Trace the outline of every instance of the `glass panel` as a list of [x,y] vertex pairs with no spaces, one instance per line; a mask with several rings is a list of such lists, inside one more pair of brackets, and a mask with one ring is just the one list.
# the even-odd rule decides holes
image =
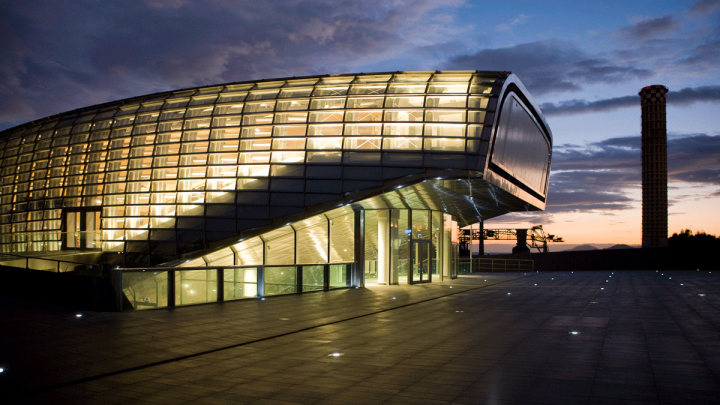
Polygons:
[[263,265],[263,242],[258,236],[241,242],[233,246],[236,252],[238,265]]
[[396,137],[391,138],[384,138],[383,149],[388,150],[420,150],[422,147],[422,138]]
[[321,138],[308,138],[307,148],[308,150],[317,149],[321,150],[326,149],[342,149],[342,137],[325,137]]
[[315,225],[296,230],[297,238],[297,263],[307,263],[312,264],[328,262],[328,225],[324,216],[320,216],[321,222]]
[[342,152],[307,152],[307,163],[336,163],[341,161],[342,157]]
[[364,210],[365,222],[365,244],[364,248],[365,252],[365,272],[364,276],[366,285],[377,284],[378,280],[378,218],[377,210]]
[[434,279],[441,279],[443,239],[443,213],[439,211],[432,211],[432,222],[431,224],[432,232],[431,263],[431,274]]
[[359,97],[357,98],[348,98],[347,103],[347,109],[356,108],[379,108],[383,106],[383,97]]
[[460,138],[433,138],[429,139],[425,138],[425,150],[428,151],[434,150],[443,151],[465,151],[465,143],[464,139]]
[[175,270],[175,305],[177,306],[217,301],[217,269],[209,270]]
[[349,262],[354,262],[354,237],[355,233],[354,224],[354,211],[348,214],[330,219],[330,263]]
[[381,124],[377,124],[346,124],[345,129],[345,135],[381,135]]
[[422,210],[412,210],[412,239],[430,239],[430,217],[429,215],[430,211]]
[[427,242],[413,241],[413,251],[412,278],[413,282],[425,282],[429,281],[430,261],[430,243]]
[[266,238],[265,249],[266,264],[272,265],[295,264],[295,251],[294,230],[289,226],[285,226],[285,227],[269,232],[263,236]]
[[381,145],[381,139],[383,139],[379,137],[375,138],[367,138],[363,137],[359,138],[355,137],[345,137],[344,148],[347,149],[380,149]]
[[468,108],[481,109],[486,109],[488,105],[489,101],[489,97],[469,97],[468,104]]
[[336,264],[329,266],[329,288],[341,288],[350,286],[350,274],[351,264]]
[[302,266],[302,291],[316,291],[324,289],[324,265],[316,265],[312,266]]
[[168,289],[168,272],[164,271],[152,272],[149,271],[145,272],[122,272],[122,289],[124,294],[134,309],[147,309],[163,307],[167,307]]
[[268,296],[273,295],[297,293],[297,268],[294,266],[287,266],[283,267],[264,267],[264,295]]
[[467,101],[467,96],[427,96],[426,107],[456,108],[465,108]]
[[391,212],[390,224],[391,228],[391,242],[390,247],[391,251],[390,258],[390,266],[391,272],[398,274],[398,282],[402,284],[406,283],[410,264],[410,245],[411,231],[408,222],[410,211],[405,209],[393,209]]
[[426,124],[425,129],[425,135],[430,136],[437,136],[460,137],[465,137],[465,124]]
[[387,92],[390,93],[425,93],[426,84],[406,84],[394,83],[389,85]]
[[445,122],[457,122],[461,123],[465,122],[466,118],[465,111],[457,110],[427,110],[425,116],[426,121]]
[[405,97],[387,97],[385,107],[395,108],[421,107],[423,107],[424,102],[424,96],[407,96]]
[[332,99],[313,99],[309,108],[315,110],[320,109],[336,109],[343,108],[345,104],[345,98],[336,98]]
[[238,268],[234,269],[224,269],[224,300],[231,300],[256,297],[258,295],[257,286],[257,268]]
[[308,109],[309,100],[305,99],[306,100],[297,100],[277,101],[277,111],[283,111],[304,110]]

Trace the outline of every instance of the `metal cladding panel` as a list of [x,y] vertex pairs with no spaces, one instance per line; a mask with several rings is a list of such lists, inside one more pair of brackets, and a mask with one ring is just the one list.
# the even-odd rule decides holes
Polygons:
[[520,81],[514,76],[510,76],[503,84],[503,88],[500,93],[498,112],[493,125],[493,136],[486,162],[485,173],[486,180],[523,200],[527,201],[536,209],[544,209],[546,201],[552,153],[552,135],[539,109],[528,95]]
[[[66,248],[69,232],[66,212],[99,212],[99,236],[93,241],[105,251],[126,251],[131,247],[139,255],[160,255],[166,259],[236,237],[264,232],[339,206],[367,200],[369,205],[381,204],[384,200],[369,202],[375,196],[432,179],[468,179],[481,183],[495,174],[486,168],[497,119],[496,107],[507,84],[508,72],[459,71],[455,72],[407,72],[337,75],[244,82],[166,92],[99,105],[41,119],[0,133],[0,252],[46,252]],[[485,197],[470,193],[477,205],[497,203],[497,195],[507,195],[507,210],[531,204],[530,210],[542,205],[496,180]],[[418,194],[403,196],[407,207],[422,207],[446,189],[418,187],[407,189]],[[486,210],[487,214],[467,214],[469,220],[508,211]]]

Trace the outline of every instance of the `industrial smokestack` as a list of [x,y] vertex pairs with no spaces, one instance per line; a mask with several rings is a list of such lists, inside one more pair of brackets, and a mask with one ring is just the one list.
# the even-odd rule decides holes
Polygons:
[[666,247],[668,243],[668,208],[667,185],[667,141],[666,118],[666,94],[669,90],[663,85],[645,86],[640,92],[642,111],[641,119],[642,123],[642,247]]

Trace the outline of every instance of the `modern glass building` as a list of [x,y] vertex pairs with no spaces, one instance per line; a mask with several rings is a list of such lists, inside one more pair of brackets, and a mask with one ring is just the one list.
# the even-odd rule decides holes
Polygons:
[[545,209],[553,137],[540,111],[517,78],[508,72],[433,71],[336,75],[243,82],[165,92],[89,107],[34,121],[0,133],[0,248],[6,265],[22,259],[52,271],[77,271],[72,262],[121,267],[113,272],[126,307],[153,307],[365,285],[429,282],[456,275],[457,228],[511,212]]

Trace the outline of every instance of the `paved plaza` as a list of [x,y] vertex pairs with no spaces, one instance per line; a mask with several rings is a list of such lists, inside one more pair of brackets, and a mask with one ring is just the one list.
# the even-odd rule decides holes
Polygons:
[[387,286],[282,296],[160,310],[117,313],[88,312],[1,297],[0,366],[5,370],[0,375],[3,403],[50,404],[558,404],[720,404],[720,271],[695,271],[618,271],[475,274],[444,282],[415,286]]

